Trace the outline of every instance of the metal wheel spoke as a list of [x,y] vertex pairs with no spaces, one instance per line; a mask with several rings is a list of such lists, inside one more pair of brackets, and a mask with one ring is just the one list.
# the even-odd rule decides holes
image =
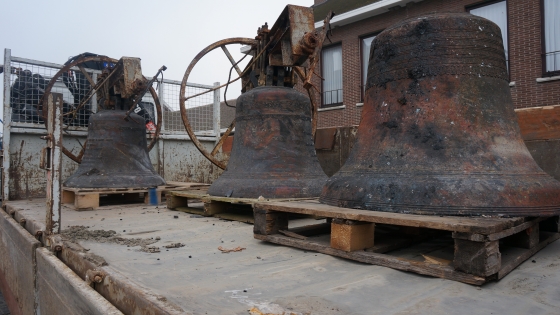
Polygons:
[[92,87],[95,86],[95,82],[93,80],[83,67],[82,65],[78,65],[78,67],[81,72],[86,78]]
[[233,65],[239,76],[241,76],[241,72],[242,73],[240,69],[237,65],[237,63],[233,58],[229,51],[225,45],[222,45],[221,48],[231,63]]

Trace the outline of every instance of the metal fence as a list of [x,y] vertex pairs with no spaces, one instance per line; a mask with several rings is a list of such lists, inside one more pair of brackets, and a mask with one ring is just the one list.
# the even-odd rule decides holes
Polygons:
[[[6,48],[4,62],[4,120],[14,127],[44,128],[42,114],[38,105],[45,88],[52,78],[64,65],[12,56],[10,50]],[[97,99],[95,94],[83,109],[74,114],[67,114],[75,109],[91,86],[76,67],[72,72],[62,74],[52,88],[52,92],[63,94],[65,111],[68,117],[66,119],[68,130],[86,130],[88,119],[91,114],[97,112]],[[220,89],[187,100],[186,105],[188,118],[194,131],[202,136],[219,136],[220,116]],[[165,79],[159,84],[156,92],[162,106],[163,122],[161,134],[186,134],[179,107],[179,101],[180,81]],[[186,96],[198,94],[209,90],[220,84],[207,85],[187,83]],[[156,119],[155,102],[149,92],[143,97],[142,102],[146,108],[149,115]],[[85,69],[95,82],[101,70]]]
[[[48,83],[64,65],[12,56],[11,49],[5,49],[4,53],[3,94],[3,142],[4,150],[2,167],[4,171],[2,177],[3,198],[7,199],[10,188],[10,169],[13,157],[18,159],[17,150],[31,150],[27,156],[35,158],[36,147],[24,149],[21,139],[25,138],[25,147],[29,146],[27,139],[35,139],[42,142],[37,136],[46,134],[39,101]],[[183,158],[190,159],[188,165],[211,164],[201,155],[187,153],[196,149],[190,142],[180,114],[179,99],[180,81],[165,79],[154,88],[162,106],[162,117],[161,136],[156,149],[151,155],[159,158],[158,171],[167,173],[170,180],[211,181],[217,171],[209,175],[204,173],[205,168],[188,171],[178,168],[181,164],[174,161]],[[79,149],[87,134],[87,127],[89,116],[98,111],[98,100],[94,94],[83,110],[72,113],[83,97],[84,93],[88,93],[91,87],[78,68],[74,68],[67,73],[60,76],[50,92],[63,94],[64,111],[71,114],[65,116],[64,135],[68,141],[75,140],[74,150]],[[220,112],[220,89],[210,91],[220,84],[208,85],[187,83],[186,96],[208,92],[188,100],[186,104],[189,121],[198,138],[211,144],[219,139],[220,133]],[[156,120],[155,102],[148,92],[142,99],[147,113]],[[35,165],[30,165],[34,175],[28,180],[40,179],[44,176]],[[85,68],[94,82],[101,71]],[[176,148],[177,141],[185,143],[180,150]],[[169,143],[164,154],[165,141]],[[71,167],[64,171],[71,173]],[[17,147],[13,141],[19,141]],[[168,152],[175,152],[177,157]],[[154,74],[148,74],[149,79]],[[150,131],[146,134],[150,138]]]

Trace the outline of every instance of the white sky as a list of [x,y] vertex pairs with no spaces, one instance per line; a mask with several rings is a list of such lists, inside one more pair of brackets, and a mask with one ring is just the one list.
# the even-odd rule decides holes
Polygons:
[[[118,59],[123,56],[140,57],[144,74],[152,77],[162,64],[168,67],[163,77],[180,81],[193,57],[205,47],[219,40],[234,37],[255,37],[257,28],[266,22],[271,26],[287,4],[311,6],[314,0],[205,0],[201,1],[187,0],[150,1],[140,0],[112,0],[81,1],[71,0],[43,1],[1,0],[2,16],[0,20],[0,45],[3,63],[4,48],[10,48],[13,56],[63,64],[70,57],[86,51]],[[216,80],[225,83],[231,65],[221,50],[198,63],[190,77],[189,82],[212,85]],[[229,87],[227,99],[239,95],[240,84]],[[229,49],[236,59],[240,57],[238,45]],[[3,101],[3,92],[0,87],[0,94]],[[3,87],[3,73],[0,79]]]

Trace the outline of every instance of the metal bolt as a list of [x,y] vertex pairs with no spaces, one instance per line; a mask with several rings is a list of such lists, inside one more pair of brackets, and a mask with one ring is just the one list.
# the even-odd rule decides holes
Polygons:
[[57,245],[54,247],[54,251],[58,252],[62,251],[62,247],[61,245]]
[[104,278],[100,275],[95,275],[93,280],[94,280],[95,283],[101,283],[103,279]]

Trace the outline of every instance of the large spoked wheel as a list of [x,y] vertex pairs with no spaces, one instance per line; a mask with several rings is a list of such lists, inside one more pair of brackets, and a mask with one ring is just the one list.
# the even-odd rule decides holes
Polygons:
[[[50,80],[46,88],[42,99],[38,105],[38,108],[42,109],[42,114],[45,125],[49,123],[47,118],[48,112],[47,94],[49,95],[57,81],[65,74],[69,73],[76,66],[87,81],[89,85],[88,90],[83,96],[79,104],[75,106],[70,104],[70,109],[63,114],[63,124],[68,125],[74,121],[79,111],[84,110],[86,105],[91,99],[96,92],[102,88],[104,84],[110,76],[99,82],[94,81],[84,67],[83,64],[87,62],[104,62],[116,64],[118,60],[104,56],[88,56],[84,57],[80,57],[66,65],[55,74]],[[158,139],[161,128],[162,114],[162,108],[157,94],[151,86],[149,90],[156,107],[156,114],[157,118],[155,131],[153,132],[151,140],[147,148],[149,152],[154,146]],[[81,163],[87,141],[82,146],[81,151],[76,155],[62,145],[61,151],[68,157],[77,163]],[[95,112],[89,110],[90,114],[95,114]]]
[[[200,152],[215,165],[222,169],[226,168],[225,161],[219,159],[217,155],[224,141],[230,134],[235,125],[235,118],[231,123],[225,133],[222,135],[212,151],[207,150],[198,139],[193,130],[187,114],[186,105],[186,101],[188,98],[185,94],[187,81],[192,70],[199,60],[204,56],[215,49],[220,48],[222,49],[229,60],[235,67],[237,72],[241,77],[241,71],[236,67],[236,63],[231,56],[226,46],[229,45],[248,45],[253,46],[257,44],[256,39],[246,38],[230,38],[213,43],[202,50],[191,62],[186,71],[181,84],[180,93],[180,100],[179,100],[181,115],[186,130],[190,138]],[[235,79],[225,84],[228,84],[238,79]]]

